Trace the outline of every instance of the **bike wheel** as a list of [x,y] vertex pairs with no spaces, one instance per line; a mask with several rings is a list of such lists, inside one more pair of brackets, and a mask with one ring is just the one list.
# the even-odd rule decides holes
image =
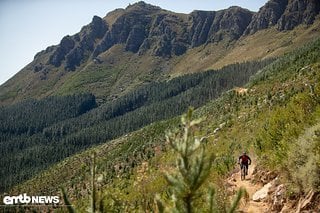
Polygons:
[[241,171],[241,180],[245,180],[245,175],[246,173],[245,174],[246,170],[245,172],[246,168],[245,166],[242,166]]
[[245,178],[247,174],[247,167],[245,165],[243,171],[244,169],[244,175],[243,180],[247,179]]

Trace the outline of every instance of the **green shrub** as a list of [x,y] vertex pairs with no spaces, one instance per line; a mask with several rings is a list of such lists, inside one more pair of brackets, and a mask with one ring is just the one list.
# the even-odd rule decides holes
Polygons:
[[320,151],[320,137],[319,133],[320,129],[320,124],[317,125],[306,130],[304,134],[297,140],[295,144],[289,152],[288,160],[287,164],[288,172],[288,176],[291,183],[290,187],[293,193],[302,194],[306,194],[311,190],[320,191]]
[[[189,109],[186,115],[182,116],[182,131],[176,131],[167,134],[167,141],[173,149],[177,157],[175,171],[171,174],[166,174],[166,178],[171,190],[170,198],[164,202],[158,195],[156,199],[159,212],[186,212],[188,213],[200,211],[211,212],[221,212],[216,202],[215,190],[209,187],[207,202],[203,201],[202,200],[202,205],[197,204],[201,199],[204,200],[203,190],[200,189],[206,182],[209,175],[214,157],[206,155],[206,147],[202,140],[197,137],[195,135],[197,125],[202,121],[200,120],[192,120],[192,109]],[[222,212],[235,212],[235,211],[244,192],[242,188],[238,193],[234,201],[231,206],[222,210]]]

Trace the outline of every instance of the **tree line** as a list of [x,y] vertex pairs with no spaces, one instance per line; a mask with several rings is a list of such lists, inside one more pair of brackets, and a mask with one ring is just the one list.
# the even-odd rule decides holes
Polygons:
[[251,76],[273,61],[273,59],[233,64],[218,70],[212,70],[200,73],[188,74],[168,81],[154,82],[141,86],[135,90],[113,101],[110,101],[98,106],[93,94],[74,95],[61,97],[50,97],[40,100],[29,100],[0,108],[0,142],[1,146],[0,155],[0,191],[4,191],[17,184],[29,178],[53,164],[73,154],[96,144],[102,143],[143,127],[153,122],[170,118],[181,114],[187,110],[190,105],[196,108],[218,97],[224,92],[238,86],[242,86],[248,82]]

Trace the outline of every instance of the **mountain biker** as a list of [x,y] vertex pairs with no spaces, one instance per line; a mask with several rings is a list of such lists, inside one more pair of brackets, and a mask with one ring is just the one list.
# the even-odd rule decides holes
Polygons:
[[238,164],[240,164],[242,170],[243,166],[247,167],[246,168],[246,175],[248,175],[248,165],[252,164],[251,163],[251,160],[249,156],[247,155],[245,151],[244,151],[242,155],[240,156],[238,160]]

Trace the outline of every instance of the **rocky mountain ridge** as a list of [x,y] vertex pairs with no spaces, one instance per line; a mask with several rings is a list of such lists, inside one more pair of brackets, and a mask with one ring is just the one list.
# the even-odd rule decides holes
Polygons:
[[203,11],[195,10],[189,14],[175,13],[140,1],[123,9],[116,9],[102,18],[94,16],[91,23],[83,27],[78,34],[65,36],[58,45],[51,46],[35,55],[34,60],[4,84],[0,86],[0,105],[5,105],[31,98],[41,99],[49,96],[85,93],[93,93],[101,103],[113,100],[144,84],[156,81],[168,80],[172,77],[214,69],[219,69],[227,65],[239,62],[257,60],[280,56],[311,41],[320,35],[319,5],[318,1],[290,0],[271,0],[256,13],[236,6],[221,11]]
[[308,25],[313,23],[316,17],[320,11],[320,2],[316,0],[270,0],[261,8],[260,8],[259,12],[254,15],[251,22],[247,28],[244,34],[253,34],[259,30],[268,28],[274,26],[276,26],[279,31],[290,30],[301,24],[305,24]]
[[[113,22],[108,24],[107,20],[111,13],[117,13],[117,11],[111,12],[104,19],[94,16],[92,22],[88,25],[82,28],[78,34],[71,36],[65,36],[61,41],[59,45],[50,47],[35,56],[35,61],[32,63],[34,72],[44,71],[48,71],[50,65],[57,67],[63,66],[65,70],[73,71],[80,65],[88,60],[93,60],[100,63],[99,55],[106,51],[116,44],[124,44],[125,50],[142,55],[147,53],[156,56],[167,58],[175,55],[178,56],[184,54],[188,49],[211,43],[219,42],[223,40],[228,41],[233,41],[238,39],[244,35],[253,34],[257,31],[271,27],[276,26],[279,31],[290,30],[301,24],[312,24],[320,10],[320,2],[316,0],[306,1],[308,0],[270,0],[256,13],[250,11],[239,7],[231,7],[227,9],[218,11],[194,11],[189,14],[179,14],[164,10],[158,7],[147,4],[144,2],[139,2],[129,6],[124,10],[120,10],[121,14],[117,16]],[[45,63],[41,59],[44,54],[48,59]]]

